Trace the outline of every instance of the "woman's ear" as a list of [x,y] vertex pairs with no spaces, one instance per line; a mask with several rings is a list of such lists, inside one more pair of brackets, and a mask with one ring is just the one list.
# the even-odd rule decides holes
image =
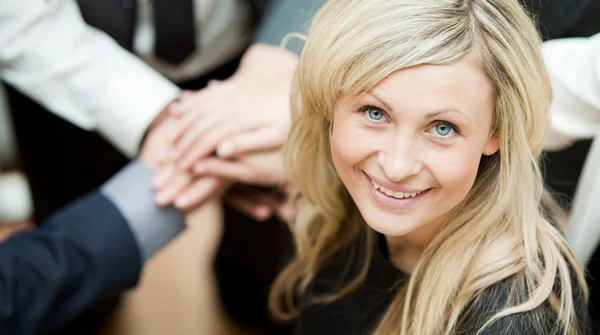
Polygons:
[[497,136],[493,133],[491,133],[484,147],[483,154],[483,155],[490,156],[496,153],[499,149],[499,141]]

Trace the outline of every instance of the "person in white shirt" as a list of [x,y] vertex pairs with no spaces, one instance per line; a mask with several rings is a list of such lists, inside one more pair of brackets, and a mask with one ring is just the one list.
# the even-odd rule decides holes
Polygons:
[[[0,37],[8,47],[2,51],[12,68],[3,72],[5,81],[48,109],[82,129],[96,132],[118,149],[119,154],[99,144],[100,138],[71,128],[61,120],[48,116],[46,111],[29,103],[12,88],[7,91],[15,123],[21,157],[30,178],[36,210],[36,219],[42,219],[63,203],[103,181],[135,154],[147,125],[165,106],[178,97],[180,90],[174,83],[192,80],[216,70],[240,55],[253,37],[251,3],[234,0],[195,0],[193,17],[198,31],[196,49],[180,64],[172,64],[153,56],[156,35],[153,28],[152,0],[140,0],[133,9],[109,7],[111,2],[80,0],[79,5],[73,0],[26,0],[8,2],[2,5],[2,26],[15,28],[2,29]],[[83,21],[80,11],[84,16],[106,28],[114,27],[113,35],[120,35],[117,17],[125,12],[134,11],[132,50],[157,70],[153,70],[133,55],[118,48],[115,41]],[[45,50],[32,57],[23,57],[11,62],[15,56],[32,48]],[[78,178],[74,173],[82,167],[88,167],[88,176]],[[236,68],[233,64],[220,74],[222,80]],[[129,1],[118,1],[124,6]],[[73,53],[74,48],[82,52]]]
[[[0,57],[5,65],[1,73],[3,79],[8,83],[60,117],[87,131],[96,131],[127,157],[135,157],[146,129],[164,107],[179,96],[180,89],[134,56],[121,48],[108,36],[83,22],[76,3],[70,0],[13,0],[4,2],[0,8],[0,42],[3,46]],[[48,113],[44,110],[36,114],[32,105],[9,88],[9,98],[16,129],[21,158],[31,183],[36,209],[36,220],[41,220],[59,204],[50,199],[60,198],[59,202],[70,201],[74,194],[65,195],[79,180],[87,178],[100,182],[107,179],[115,170],[98,178],[88,172],[88,176],[78,178],[74,171],[94,171],[71,160],[86,161],[85,155],[66,160],[68,153],[60,153],[70,144],[61,141],[61,131],[71,125],[61,120],[55,121],[48,115],[46,119],[35,119],[39,115]],[[93,142],[85,138],[71,137],[72,146],[90,144],[88,157],[98,157],[95,165],[103,164],[102,152],[96,152]],[[54,173],[61,170],[70,173],[71,179],[65,179],[64,175]],[[43,179],[48,179],[48,183],[37,186]],[[25,120],[30,127],[21,127]],[[76,189],[82,193],[88,190]],[[48,207],[44,202],[52,202]]]
[[600,33],[589,38],[572,38],[558,39],[545,42],[543,46],[544,57],[551,75],[554,92],[552,108],[552,133],[547,142],[547,149],[552,150],[563,149],[580,139],[592,139],[597,132],[600,121]]
[[[592,317],[599,329],[598,314],[600,310],[600,296],[597,291],[600,274],[600,207],[600,41],[600,33],[588,38],[573,38],[559,39],[546,42],[543,47],[544,58],[549,69],[554,91],[554,98],[552,106],[552,132],[547,142],[547,150],[561,150],[581,139],[593,139],[592,146],[588,152],[583,171],[579,178],[572,208],[569,214],[569,225],[566,232],[567,238],[580,262],[586,266],[591,289],[590,302]],[[569,165],[568,160],[554,163]]]

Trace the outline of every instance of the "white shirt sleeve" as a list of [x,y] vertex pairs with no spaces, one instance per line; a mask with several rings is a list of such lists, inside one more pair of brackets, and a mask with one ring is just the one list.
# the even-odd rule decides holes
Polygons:
[[137,154],[140,142],[148,126],[159,112],[179,95],[179,89],[136,57],[123,49],[107,35],[85,24],[74,0],[2,0],[0,4],[0,76],[45,107],[81,128],[97,131],[122,152],[131,157]]
[[543,46],[543,54],[550,73],[554,94],[552,106],[552,131],[546,143],[547,149],[562,149],[578,139],[588,139],[593,137],[600,124],[600,33],[589,38],[571,38],[546,41]]

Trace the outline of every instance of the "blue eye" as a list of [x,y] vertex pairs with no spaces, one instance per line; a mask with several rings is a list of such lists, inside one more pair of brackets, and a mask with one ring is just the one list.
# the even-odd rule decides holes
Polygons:
[[372,120],[373,121],[380,121],[385,118],[384,112],[380,109],[372,106],[364,106],[359,109],[359,110],[368,117],[368,119]]
[[379,120],[383,118],[383,113],[381,110],[370,108],[367,112],[369,117],[374,120]]
[[441,122],[437,124],[433,127],[435,134],[436,135],[442,137],[448,137],[453,135],[457,132],[455,127],[449,123]]

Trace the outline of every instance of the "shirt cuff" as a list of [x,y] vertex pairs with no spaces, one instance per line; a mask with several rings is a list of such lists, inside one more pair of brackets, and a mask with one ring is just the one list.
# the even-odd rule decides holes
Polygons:
[[102,97],[103,104],[94,110],[96,111],[97,130],[122,152],[132,159],[138,154],[141,142],[149,126],[165,107],[178,98],[181,92],[178,87],[158,74],[130,69],[119,78],[113,78],[111,84],[105,86],[103,91],[97,93]]
[[154,193],[151,184],[152,172],[139,162],[132,162],[114,176],[101,187],[101,193],[114,203],[128,223],[139,246],[144,261],[152,256],[185,229],[184,214],[173,206],[163,207],[157,206],[153,198]]

